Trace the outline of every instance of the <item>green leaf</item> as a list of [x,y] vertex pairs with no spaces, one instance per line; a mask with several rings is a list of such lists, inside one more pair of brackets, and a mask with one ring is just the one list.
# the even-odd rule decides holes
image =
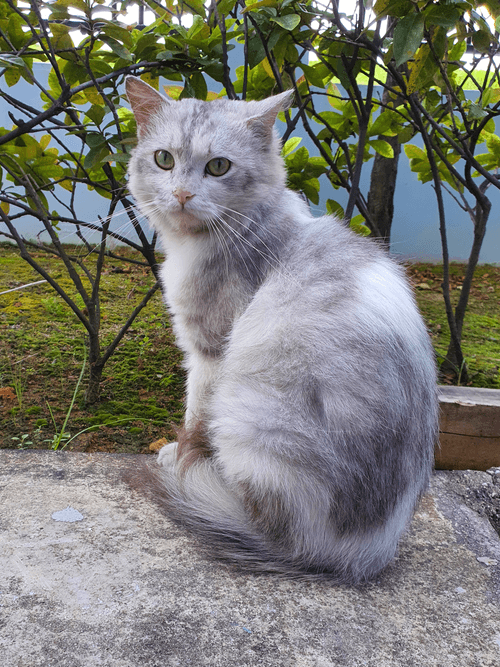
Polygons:
[[3,67],[20,67],[24,69],[25,65],[23,59],[17,56],[11,54],[5,53],[0,55],[0,65]]
[[378,18],[385,16],[402,17],[407,15],[413,8],[412,0],[377,0],[373,8],[374,11]]
[[391,127],[394,119],[395,113],[387,110],[381,113],[375,120],[372,125],[368,129],[368,136],[384,135]]
[[97,125],[101,123],[105,115],[106,111],[104,107],[98,105],[94,105],[84,113],[87,117]]
[[[262,61],[266,56],[265,50],[259,35],[248,39],[248,56],[250,69],[252,69]],[[267,45],[270,52],[274,49],[281,35],[279,30],[273,30],[269,35]]]
[[337,202],[329,198],[326,203],[326,207],[328,214],[334,215],[341,220],[344,219],[345,214],[342,206]]
[[90,150],[85,157],[84,164],[84,169],[91,170],[101,163],[106,157],[109,153],[109,150],[106,145],[99,145]]
[[469,120],[480,120],[488,116],[487,112],[478,105],[474,103],[472,103],[469,108],[467,116]]
[[4,79],[8,86],[11,87],[18,83],[21,77],[21,70],[17,69],[11,67],[6,70],[4,74]]
[[450,4],[446,5],[432,5],[424,11],[425,20],[427,25],[437,25],[449,29],[453,28],[460,19],[463,13],[464,12],[455,6]]
[[480,30],[474,32],[472,36],[472,42],[474,47],[480,52],[484,53],[488,53],[490,47],[491,39],[491,34],[485,30]]
[[[219,14],[225,15],[232,11],[236,4],[237,0],[218,0],[217,5],[217,9]],[[276,0],[264,0],[264,2],[273,1],[271,2],[276,2]]]
[[377,139],[373,139],[368,142],[375,150],[379,154],[383,157],[388,158],[394,158],[394,150],[392,146],[386,141]]
[[401,19],[397,24],[394,31],[394,58],[398,67],[409,60],[414,55],[421,44],[423,38],[424,26],[425,22],[424,15],[420,13],[413,13]]
[[406,154],[408,158],[413,159],[418,159],[425,160],[427,159],[427,155],[423,149],[414,145],[408,144],[410,145],[405,145],[404,149]]
[[36,174],[41,176],[45,178],[60,178],[64,174],[64,170],[60,165],[54,164],[49,164],[45,165],[35,166],[34,170],[35,170]]
[[417,54],[413,63],[409,65],[410,73],[407,88],[407,92],[412,93],[420,90],[425,87],[439,70],[439,66],[435,59],[431,49],[428,44],[423,44],[418,50]]
[[[251,2],[247,1],[246,6],[241,12],[242,14],[246,13],[250,11],[255,11],[263,7],[278,7],[278,0],[259,0],[256,2]],[[219,3],[218,1],[217,5],[220,12],[219,5],[225,0],[223,0]]]
[[301,137],[290,137],[285,143],[282,149],[281,154],[283,158],[287,157],[289,155],[294,152],[298,145],[301,143],[302,139]]
[[460,61],[466,51],[467,45],[466,41],[464,39],[463,41],[457,42],[450,48],[448,56],[448,62],[456,61]]
[[91,133],[89,132],[86,137],[86,141],[87,145],[91,148],[95,148],[96,147],[101,146],[106,143],[106,139],[102,134],[98,133]]
[[69,27],[65,25],[56,23],[52,23],[50,27],[53,36],[51,42],[55,50],[71,49],[75,48],[71,37],[69,33]]
[[368,228],[364,223],[365,219],[360,213],[352,218],[349,225],[352,230],[356,233],[362,236],[367,236],[370,234],[370,230]]
[[306,165],[308,161],[309,155],[307,148],[303,146],[285,160],[288,168],[295,172],[299,172],[303,170]]
[[486,139],[486,143],[487,147],[491,154],[493,154],[499,161],[500,157],[500,138],[495,134],[489,134]]
[[311,84],[320,88],[323,88],[323,83],[324,77],[322,73],[318,69],[313,66],[303,65],[305,64],[300,63],[300,66],[304,73],[308,82]]
[[309,180],[301,182],[301,190],[305,195],[313,204],[318,205],[319,203],[319,196],[320,184],[318,178],[309,179]]
[[21,49],[24,44],[30,39],[31,32],[24,32],[23,27],[26,27],[26,24],[18,13],[12,12],[9,17],[7,25],[7,30],[8,36],[13,46],[17,49]]
[[291,31],[298,26],[301,20],[300,16],[296,14],[289,14],[283,16],[273,17],[272,16],[270,20],[279,25],[287,31]]
[[119,25],[115,23],[106,23],[102,30],[103,34],[108,36],[119,42],[122,42],[125,46],[132,50],[134,44],[134,40],[130,32],[126,28]]
[[123,45],[119,42],[111,38],[106,36],[101,36],[101,40],[111,48],[112,52],[120,58],[127,61],[133,61],[133,57],[129,50]]
[[495,104],[500,102],[500,88],[489,88],[483,92],[481,101],[481,105],[483,108],[491,104]]
[[194,91],[196,98],[205,101],[207,97],[207,85],[204,77],[201,72],[196,72],[191,75],[190,80],[191,85]]
[[105,157],[102,161],[105,162],[109,162],[128,163],[130,159],[131,155],[124,153],[113,153],[115,154],[110,154]]

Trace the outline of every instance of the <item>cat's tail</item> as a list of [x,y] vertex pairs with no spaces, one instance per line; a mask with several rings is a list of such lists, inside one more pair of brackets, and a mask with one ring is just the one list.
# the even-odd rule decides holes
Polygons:
[[[195,463],[179,475],[177,467],[148,464],[141,473],[141,484],[149,496],[174,522],[187,528],[197,537],[201,550],[211,557],[231,563],[248,571],[285,575],[289,577],[330,578],[345,582],[348,577],[317,567],[301,559],[288,557],[285,551],[286,533],[275,535],[275,543],[260,528],[241,495],[226,484],[210,457]],[[277,514],[272,518],[275,522],[280,520]]]
[[[170,444],[171,453],[161,457],[162,465],[148,463],[139,476],[141,489],[175,522],[186,527],[196,535],[201,549],[211,557],[229,562],[247,571],[280,575],[290,578],[324,579],[339,583],[355,584],[371,579],[393,558],[395,545],[383,553],[358,542],[326,554],[312,553],[301,539],[299,525],[294,521],[286,502],[270,491],[257,490],[244,483],[233,484],[227,481],[214,458],[206,452],[192,450],[177,453]],[[302,542],[302,547],[297,548],[297,542]]]

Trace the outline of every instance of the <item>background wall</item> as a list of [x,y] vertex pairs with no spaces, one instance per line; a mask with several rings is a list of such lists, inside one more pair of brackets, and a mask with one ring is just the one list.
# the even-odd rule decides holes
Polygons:
[[[399,163],[392,236],[391,252],[406,259],[428,261],[441,261],[441,252],[437,206],[432,185],[420,183],[410,169],[406,155],[402,152]],[[454,260],[466,261],[472,242],[472,223],[467,213],[461,210],[449,195],[445,194],[448,235],[450,257]],[[493,205],[480,258],[482,263],[500,263],[500,190],[490,187],[488,193]],[[94,192],[89,191],[84,187],[78,192],[77,199],[80,218],[89,222],[97,221],[99,215],[105,215],[107,202]],[[333,189],[323,176],[320,204],[312,207],[313,213],[318,216],[326,212],[325,203],[328,198],[336,200],[345,207],[348,197],[346,191]],[[39,90],[22,79],[12,90],[27,103],[37,107],[39,103]],[[39,223],[34,219],[27,216],[17,227],[26,238],[35,238],[41,230]],[[72,225],[61,225],[60,239],[74,244],[79,241],[73,232]],[[368,193],[372,161],[364,165],[361,183],[361,192]],[[0,105],[0,125],[10,129],[13,121],[8,117],[6,104]],[[308,138],[303,138],[302,145],[307,147],[311,155],[318,155],[317,150]],[[37,76],[47,79],[48,66],[35,65]],[[221,86],[210,80],[209,89],[217,91]],[[113,221],[112,228],[117,230],[123,216]],[[99,237],[96,233],[90,240],[98,244]],[[0,222],[0,231],[5,230],[5,225]],[[329,105],[325,99],[325,109]]]

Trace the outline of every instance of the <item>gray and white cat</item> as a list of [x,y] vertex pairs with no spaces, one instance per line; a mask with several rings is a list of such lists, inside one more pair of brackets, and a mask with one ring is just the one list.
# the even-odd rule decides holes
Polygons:
[[161,270],[166,300],[188,373],[185,428],[178,441],[161,449],[155,490],[171,516],[194,529],[216,554],[252,569],[296,575],[326,573],[337,581],[355,583],[370,579],[392,560],[400,537],[428,483],[437,435],[437,410],[435,364],[429,338],[401,269],[372,241],[358,237],[333,217],[313,218],[300,196],[286,188],[286,175],[274,126],[277,114],[291,102],[289,92],[258,102],[218,100],[209,103],[191,99],[173,102],[140,80],[129,76],[126,91],[138,124],[138,142],[129,165],[129,187],[139,206],[161,238],[167,258]]

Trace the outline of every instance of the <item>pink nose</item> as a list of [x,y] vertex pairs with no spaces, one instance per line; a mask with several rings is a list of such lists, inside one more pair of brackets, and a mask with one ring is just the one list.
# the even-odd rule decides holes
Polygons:
[[180,204],[184,206],[184,205],[188,200],[192,199],[195,195],[190,193],[190,192],[183,190],[175,190],[174,189],[173,194],[178,200]]

